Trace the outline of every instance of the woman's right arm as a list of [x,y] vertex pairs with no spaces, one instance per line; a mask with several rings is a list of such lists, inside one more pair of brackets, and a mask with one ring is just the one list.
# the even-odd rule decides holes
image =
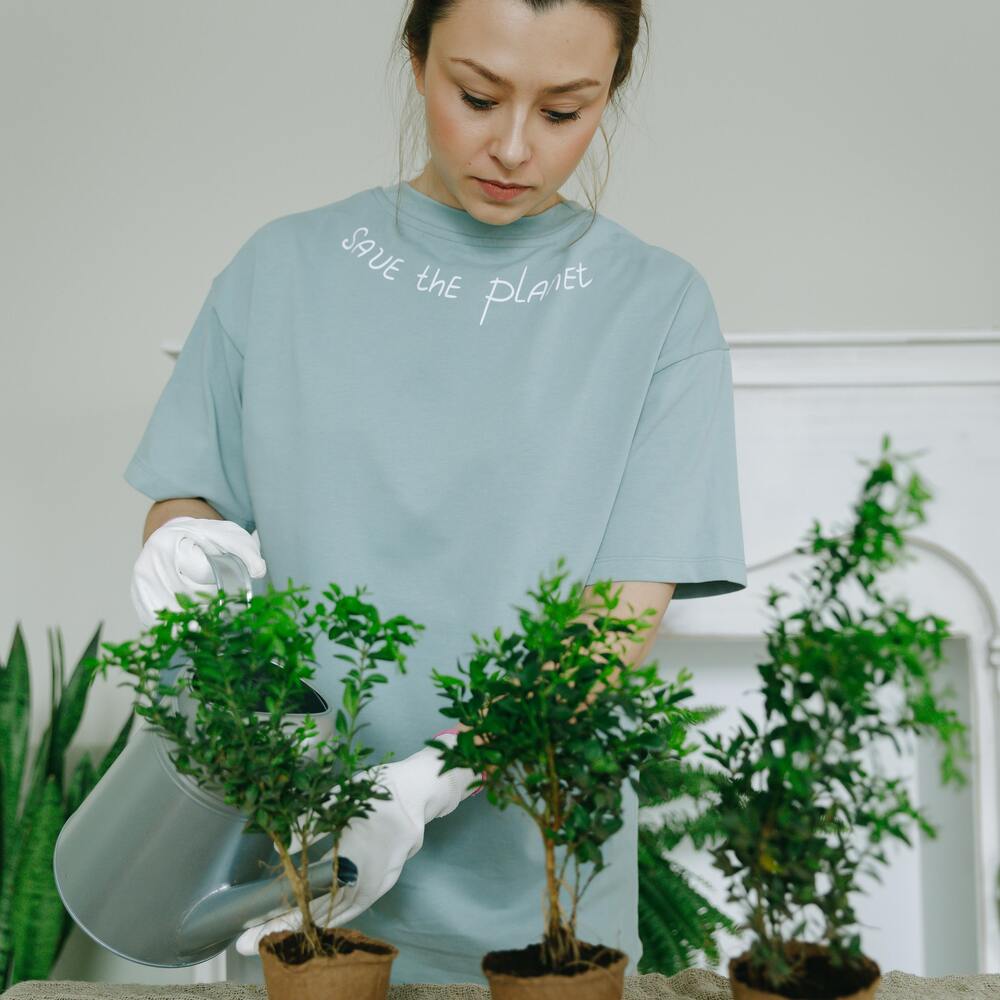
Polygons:
[[209,504],[201,498],[176,498],[154,502],[149,511],[144,524],[142,541],[144,545],[150,534],[173,517],[186,516],[223,520],[222,515]]

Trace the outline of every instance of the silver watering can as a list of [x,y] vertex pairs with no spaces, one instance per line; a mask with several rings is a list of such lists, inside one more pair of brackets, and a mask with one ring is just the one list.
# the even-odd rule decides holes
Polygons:
[[[63,826],[54,849],[54,880],[66,909],[81,928],[103,947],[133,962],[162,967],[184,967],[205,961],[225,950],[246,928],[255,924],[292,897],[272,841],[265,833],[243,831],[249,817],[175,768],[167,753],[175,745],[139,716],[125,748]],[[236,555],[202,545],[219,588],[252,598],[252,579],[244,563]],[[324,698],[306,683],[302,711],[284,716],[289,733],[301,725],[307,713],[316,721],[316,731],[305,744],[307,753],[334,732],[334,712]],[[331,891],[332,857],[309,864],[308,879],[313,896]],[[186,690],[168,699],[169,706],[193,721],[196,704]],[[355,884],[358,869],[348,858],[338,858],[337,885]],[[180,653],[161,678],[170,684],[191,665]],[[320,859],[334,848],[332,833],[307,846],[310,854]],[[301,851],[290,856],[299,865]]]

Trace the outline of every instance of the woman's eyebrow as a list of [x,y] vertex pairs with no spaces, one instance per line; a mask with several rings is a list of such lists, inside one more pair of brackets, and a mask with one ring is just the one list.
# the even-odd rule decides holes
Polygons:
[[[513,83],[472,59],[452,57],[451,61],[467,65],[492,83],[509,89],[513,89]],[[540,89],[543,94],[559,94],[571,92],[576,90],[594,86],[601,86],[601,81],[585,77],[567,83],[548,86]]]

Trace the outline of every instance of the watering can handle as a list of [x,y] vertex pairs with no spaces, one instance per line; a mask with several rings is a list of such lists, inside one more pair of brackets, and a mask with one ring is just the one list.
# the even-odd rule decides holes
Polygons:
[[191,541],[205,553],[213,574],[215,585],[228,594],[240,593],[248,605],[252,598],[252,578],[246,564],[236,555],[223,549],[214,543],[201,539]]

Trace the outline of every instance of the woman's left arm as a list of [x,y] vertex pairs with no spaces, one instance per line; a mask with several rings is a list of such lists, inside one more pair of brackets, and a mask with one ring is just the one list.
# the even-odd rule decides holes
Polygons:
[[[613,581],[612,593],[621,588],[619,602],[615,611],[622,617],[640,617],[647,608],[654,608],[654,617],[645,616],[644,620],[649,621],[649,627],[642,633],[646,638],[641,642],[622,635],[617,646],[612,646],[626,666],[638,666],[642,664],[648,651],[655,642],[662,620],[676,587],[676,583],[652,581]],[[605,685],[597,684],[587,697],[587,704],[591,704]],[[584,604],[593,602],[593,587],[585,586],[583,594]],[[609,676],[609,681],[614,685],[621,669],[616,667]],[[581,616],[581,621],[591,621],[595,616],[592,612]]]

